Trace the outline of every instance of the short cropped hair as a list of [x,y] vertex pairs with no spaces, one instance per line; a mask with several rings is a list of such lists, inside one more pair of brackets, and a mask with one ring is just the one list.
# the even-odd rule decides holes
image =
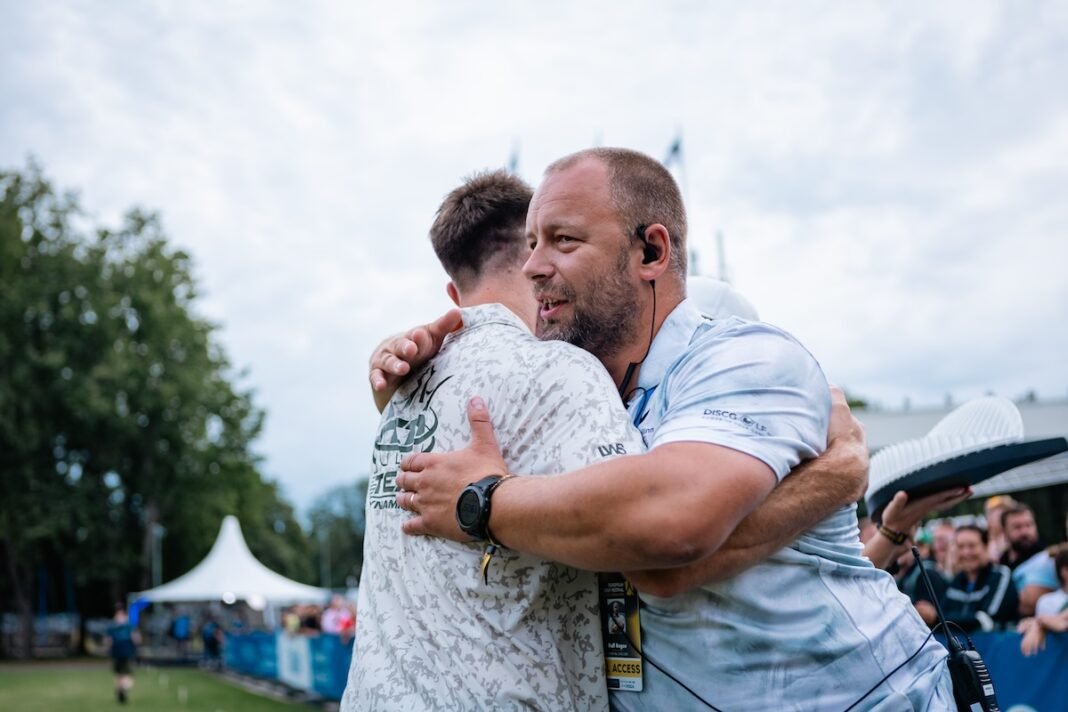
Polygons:
[[1012,506],[1002,511],[1000,521],[1003,530],[1008,518],[1012,516],[1028,513],[1034,518],[1034,513],[1031,507],[1025,504],[1017,502]]
[[965,524],[956,528],[955,535],[963,531],[975,531],[980,537],[982,544],[986,545],[989,541],[989,536],[987,530],[973,524]]
[[571,154],[552,163],[546,170],[547,175],[570,167],[587,158],[593,158],[603,163],[608,169],[611,196],[625,235],[634,239],[638,227],[659,223],[667,229],[672,247],[671,269],[682,280],[686,279],[688,258],[686,248],[687,221],[685,208],[677,183],[664,165],[645,154],[630,149],[599,147],[584,150]]
[[525,231],[526,215],[533,192],[530,186],[516,176],[504,170],[493,170],[476,173],[447,195],[438,210],[430,231],[430,238],[436,254],[447,274],[461,291],[476,282],[490,263],[495,267],[521,262],[526,248]]

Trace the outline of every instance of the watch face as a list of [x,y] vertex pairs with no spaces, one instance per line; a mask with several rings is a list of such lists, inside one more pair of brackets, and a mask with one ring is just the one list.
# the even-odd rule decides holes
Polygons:
[[469,489],[462,492],[457,505],[457,514],[460,525],[465,528],[477,525],[480,517],[481,509],[480,498],[476,492]]

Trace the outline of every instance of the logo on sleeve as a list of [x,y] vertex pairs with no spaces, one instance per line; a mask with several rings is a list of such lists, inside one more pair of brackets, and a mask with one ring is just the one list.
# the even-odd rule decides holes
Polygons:
[[729,422],[745,428],[751,432],[758,435],[768,435],[769,432],[767,428],[750,417],[726,410],[722,409],[705,409],[703,413],[703,417]]
[[626,454],[626,449],[624,444],[620,442],[597,446],[597,451],[601,457],[607,457]]

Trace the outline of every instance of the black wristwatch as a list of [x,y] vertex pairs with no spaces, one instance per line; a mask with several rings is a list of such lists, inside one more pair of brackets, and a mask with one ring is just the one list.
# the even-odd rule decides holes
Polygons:
[[476,539],[493,541],[489,532],[488,526],[491,510],[491,498],[494,491],[504,480],[512,475],[498,475],[494,474],[483,478],[476,482],[469,484],[459,495],[456,506],[456,514],[457,522],[462,531]]

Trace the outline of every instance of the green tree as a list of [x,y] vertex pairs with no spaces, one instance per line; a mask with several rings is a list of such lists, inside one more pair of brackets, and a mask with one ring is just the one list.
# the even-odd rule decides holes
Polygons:
[[31,644],[28,627],[33,611],[35,569],[70,546],[70,523],[77,520],[81,476],[96,464],[88,459],[86,446],[97,424],[98,394],[84,376],[100,366],[102,341],[95,317],[94,290],[98,285],[94,263],[99,254],[68,238],[80,213],[73,195],[57,195],[32,163],[25,174],[0,173],[0,416],[0,531],[11,593],[23,623],[22,652],[28,656]]
[[314,559],[319,585],[336,588],[353,585],[358,581],[362,568],[365,525],[365,505],[367,493],[368,479],[364,477],[352,484],[335,487],[318,497],[309,510],[311,528],[308,539],[315,553]]
[[[0,465],[0,540],[11,584],[6,592],[26,622],[32,615],[32,602],[44,592],[34,590],[39,570],[70,571],[80,592],[105,590],[110,601],[151,584],[154,526],[165,526],[163,579],[169,579],[194,565],[207,551],[226,512],[239,515],[252,550],[283,574],[311,580],[311,555],[303,533],[275,484],[263,480],[252,445],[261,430],[265,414],[253,404],[253,394],[236,386],[243,374],[235,373],[214,337],[215,326],[195,314],[196,287],[188,254],[170,247],[157,215],[132,209],[117,229],[90,229],[74,195],[57,193],[32,161],[25,171],[0,172]],[[26,633],[22,651],[28,655],[31,642]]]

